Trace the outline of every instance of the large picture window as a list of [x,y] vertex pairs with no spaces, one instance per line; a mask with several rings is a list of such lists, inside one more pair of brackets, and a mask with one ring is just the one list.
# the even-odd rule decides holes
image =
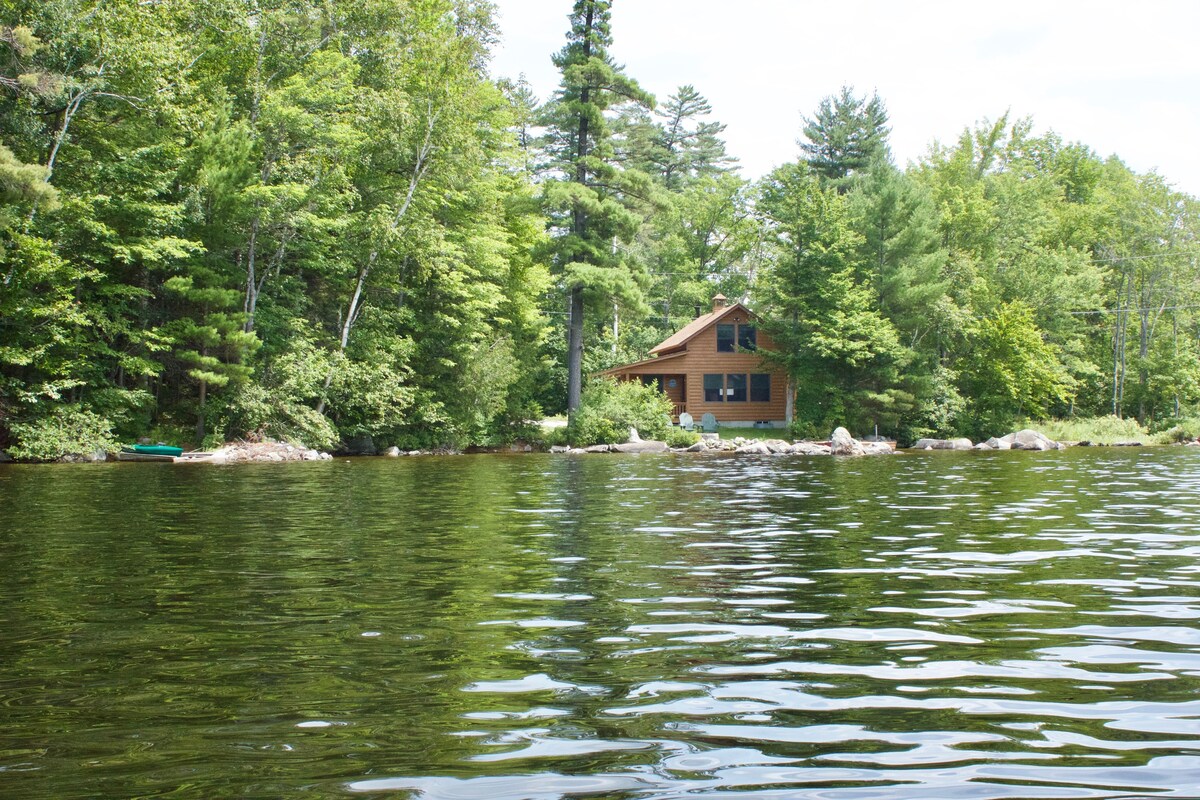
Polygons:
[[719,324],[716,326],[717,338],[717,352],[735,352],[735,324]]
[[750,402],[769,402],[771,394],[771,378],[770,374],[752,374],[750,377]]
[[746,402],[748,398],[747,391],[747,378],[746,374],[726,374],[726,402]]
[[704,402],[723,402],[724,398],[724,386],[723,375],[719,374],[705,374],[703,378]]

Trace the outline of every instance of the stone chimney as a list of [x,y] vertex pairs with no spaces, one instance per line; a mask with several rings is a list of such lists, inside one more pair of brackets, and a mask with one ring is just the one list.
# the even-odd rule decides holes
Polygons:
[[727,307],[728,307],[728,299],[722,294],[717,294],[712,299],[712,311],[715,313]]

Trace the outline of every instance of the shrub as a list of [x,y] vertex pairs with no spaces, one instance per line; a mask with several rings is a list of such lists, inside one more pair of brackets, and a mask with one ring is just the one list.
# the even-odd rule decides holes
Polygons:
[[644,439],[664,439],[670,427],[671,401],[655,388],[636,382],[616,382],[606,379],[598,379],[587,386],[581,399],[581,404],[572,417],[567,433],[568,440],[576,446],[585,446],[604,443],[612,444],[627,441],[630,427],[635,428]]
[[1200,437],[1200,418],[1195,417],[1166,420],[1157,432],[1157,438],[1164,441],[1178,443],[1195,440]]
[[13,458],[34,461],[54,461],[66,455],[95,453],[99,451],[114,452],[118,449],[118,443],[112,431],[113,423],[110,419],[76,405],[63,405],[48,414],[26,422],[13,422],[10,426],[11,433],[17,444],[8,451]]
[[684,448],[689,447],[700,440],[700,434],[694,431],[689,431],[679,428],[672,427],[666,432],[665,441],[671,448]]

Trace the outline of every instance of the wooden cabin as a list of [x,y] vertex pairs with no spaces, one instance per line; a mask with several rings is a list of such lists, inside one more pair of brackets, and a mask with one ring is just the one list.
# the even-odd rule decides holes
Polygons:
[[764,364],[756,350],[774,348],[770,338],[757,327],[757,317],[741,303],[729,304],[724,295],[713,297],[712,311],[699,317],[650,350],[650,358],[604,371],[600,374],[622,380],[639,380],[648,385],[655,385],[671,399],[674,405],[673,420],[677,421],[680,413],[688,412],[698,425],[705,413],[712,413],[720,424],[738,427],[762,426],[783,427],[789,423],[790,405],[787,401],[788,382],[782,370]]

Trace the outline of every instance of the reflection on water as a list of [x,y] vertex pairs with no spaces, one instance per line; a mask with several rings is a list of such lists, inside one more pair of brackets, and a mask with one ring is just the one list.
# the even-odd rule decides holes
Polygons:
[[487,456],[210,468],[134,464],[54,468],[0,467],[0,796],[30,798],[136,797],[621,798],[1107,798],[1200,796],[1200,454],[1190,449],[940,454],[865,459]]

